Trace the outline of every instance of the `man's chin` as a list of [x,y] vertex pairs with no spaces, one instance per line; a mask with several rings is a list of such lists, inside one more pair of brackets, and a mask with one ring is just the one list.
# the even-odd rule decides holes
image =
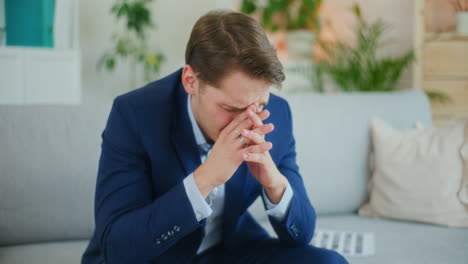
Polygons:
[[214,139],[209,138],[208,140],[207,138],[208,143],[210,144],[214,144],[216,141],[218,137],[217,135]]
[[207,143],[212,144],[214,143],[219,135],[220,134],[217,134],[215,140],[212,139],[213,137],[202,131],[202,133],[205,138],[207,142]]
[[207,136],[205,136],[205,137],[207,141],[207,143],[212,144],[210,145],[214,144],[219,136],[219,135],[218,133],[215,137]]

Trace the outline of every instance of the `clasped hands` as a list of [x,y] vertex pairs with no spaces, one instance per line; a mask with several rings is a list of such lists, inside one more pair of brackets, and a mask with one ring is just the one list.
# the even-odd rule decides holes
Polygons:
[[271,113],[267,110],[261,110],[257,103],[250,105],[250,106],[231,121],[221,132],[205,162],[196,169],[194,173],[194,179],[203,197],[206,198],[213,188],[225,183],[231,178],[242,162],[246,161],[252,175],[262,184],[269,199],[272,203],[277,204],[281,199],[287,185],[287,179],[279,172],[270,155],[269,151],[273,146],[271,142],[265,141],[265,135],[272,132],[274,129],[273,123],[263,124],[263,122]]

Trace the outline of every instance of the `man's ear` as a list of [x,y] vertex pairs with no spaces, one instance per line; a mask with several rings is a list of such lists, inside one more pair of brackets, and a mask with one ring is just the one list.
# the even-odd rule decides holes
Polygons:
[[195,95],[198,91],[200,83],[197,77],[195,72],[191,66],[187,64],[186,64],[183,69],[182,76],[182,81],[184,88],[187,93],[191,95]]

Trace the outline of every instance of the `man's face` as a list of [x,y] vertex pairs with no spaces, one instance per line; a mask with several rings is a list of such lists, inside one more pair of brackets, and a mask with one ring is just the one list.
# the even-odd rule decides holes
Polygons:
[[269,99],[270,84],[265,81],[257,79],[253,79],[240,71],[236,71],[231,73],[222,80],[219,87],[214,87],[207,84],[202,86],[201,84],[194,88],[192,94],[192,110],[199,126],[207,139],[215,142],[222,130],[239,114],[245,110],[252,104],[256,104],[259,110],[266,105]]

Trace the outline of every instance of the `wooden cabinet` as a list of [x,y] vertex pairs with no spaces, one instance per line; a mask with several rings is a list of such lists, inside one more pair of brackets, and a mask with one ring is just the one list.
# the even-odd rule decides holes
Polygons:
[[433,115],[434,124],[439,126],[447,123],[451,118],[462,117],[468,117],[468,36],[458,35],[450,32],[442,33],[436,33],[426,32],[427,21],[430,18],[424,17],[433,12],[428,11],[424,0],[417,0],[415,23],[416,27],[415,34],[415,49],[417,56],[417,61],[414,68],[414,85],[428,91],[440,91],[450,96],[453,102],[444,104],[436,102],[431,102]]
[[426,38],[423,49],[422,56],[423,77],[422,86],[424,90],[435,90],[443,92],[452,98],[452,102],[444,104],[438,103],[432,103],[433,118],[435,125],[443,125],[450,119],[454,117],[468,117],[468,37],[464,38],[453,36],[446,38],[438,39]]

